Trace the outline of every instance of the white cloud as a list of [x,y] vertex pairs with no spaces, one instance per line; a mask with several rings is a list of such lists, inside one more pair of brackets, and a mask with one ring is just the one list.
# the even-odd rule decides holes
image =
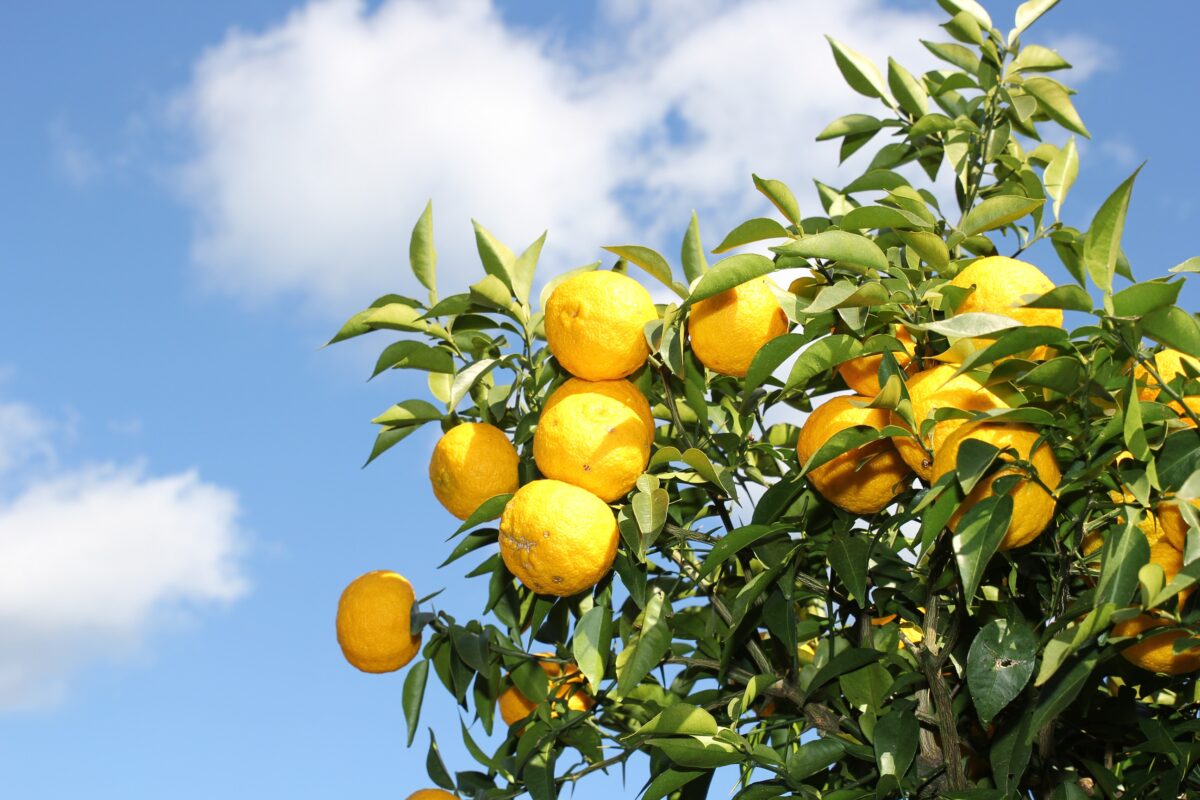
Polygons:
[[235,493],[202,480],[192,471],[163,476],[148,475],[143,468],[104,465],[65,469],[50,465],[33,471],[15,469],[30,462],[21,453],[52,451],[51,428],[32,408],[18,403],[0,403],[0,453],[15,453],[8,462],[7,491],[0,498],[0,710],[39,707],[61,699],[77,671],[99,660],[122,659],[139,650],[148,635],[168,617],[201,604],[231,602],[247,589],[239,563],[245,544],[237,523],[238,503]]
[[234,32],[202,57],[175,107],[178,119],[194,140],[195,152],[182,172],[184,195],[197,213],[196,259],[212,285],[241,297],[262,298],[284,293],[340,310],[384,291],[414,286],[404,267],[409,229],[427,198],[433,197],[442,269],[461,277],[476,274],[469,217],[477,217],[513,246],[523,246],[550,227],[543,263],[553,272],[597,258],[598,245],[632,239],[658,244],[674,254],[691,208],[700,210],[710,245],[745,214],[769,210],[748,182],[751,171],[789,181],[812,210],[811,176],[832,177],[837,145],[814,143],[813,136],[833,117],[872,105],[843,86],[822,35],[830,32],[882,63],[889,54],[918,70],[931,62],[916,38],[933,30],[934,18],[893,9],[876,0],[815,5],[772,0],[739,3],[612,0],[605,7],[603,28],[585,43],[571,45],[506,26],[487,0],[389,0],[373,11],[352,0],[314,2],[263,33]]
[[1081,83],[1097,73],[1117,68],[1120,62],[1116,50],[1106,43],[1085,34],[1074,33],[1058,37],[1049,42],[1048,46],[1055,50],[1072,65],[1071,71],[1062,74],[1063,80],[1072,85]]

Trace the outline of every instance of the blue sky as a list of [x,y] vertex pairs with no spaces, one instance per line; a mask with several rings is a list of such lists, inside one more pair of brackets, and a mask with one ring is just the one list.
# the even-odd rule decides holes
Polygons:
[[[745,215],[765,212],[748,184],[750,170],[791,182],[811,209],[810,177],[833,178],[836,147],[811,141],[827,119],[864,107],[861,98],[826,86],[831,60],[819,34],[828,31],[878,59],[890,53],[924,67],[916,36],[936,37],[933,2],[856,0],[832,11],[815,2],[695,3],[500,3],[493,15],[485,2],[349,4],[42,2],[0,11],[0,332],[0,546],[8,588],[0,589],[0,772],[11,797],[323,797],[365,790],[402,795],[424,783],[424,746],[404,751],[399,676],[367,677],[346,666],[333,640],[332,613],[343,584],[369,568],[399,569],[424,593],[447,585],[446,608],[465,617],[482,605],[484,586],[462,582],[467,563],[436,573],[453,521],[434,502],[423,477],[434,434],[413,437],[366,471],[359,469],[373,435],[368,420],[392,401],[422,393],[420,384],[390,375],[366,384],[374,354],[389,338],[319,349],[347,313],[388,291],[413,289],[404,264],[408,228],[432,195],[445,285],[472,274],[469,213],[519,247],[551,227],[543,268],[552,272],[597,258],[596,245],[643,240],[674,251],[691,207],[698,207],[709,246]],[[1198,221],[1194,71],[1183,57],[1200,13],[1184,2],[1152,15],[1122,2],[1066,0],[1037,26],[1033,39],[1057,45],[1086,72],[1076,102],[1095,138],[1082,147],[1082,172],[1064,216],[1082,228],[1105,195],[1143,160],[1124,243],[1137,274],[1150,277],[1195,254],[1189,234]],[[438,728],[452,768],[467,769],[450,700],[431,683],[424,720]],[[621,793],[616,778],[578,788],[581,799]],[[987,4],[997,20],[1009,20],[1016,2]],[[1066,273],[1043,252],[1045,269],[1061,282]]]

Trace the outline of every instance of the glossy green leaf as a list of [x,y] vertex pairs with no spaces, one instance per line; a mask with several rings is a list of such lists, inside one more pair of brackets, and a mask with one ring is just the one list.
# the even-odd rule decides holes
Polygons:
[[987,566],[1007,533],[1013,510],[1013,501],[1009,495],[986,497],[970,507],[956,525],[952,541],[957,565],[962,578],[964,595],[971,600],[977,590]]
[[1008,42],[1009,46],[1039,18],[1049,10],[1058,4],[1059,0],[1027,0],[1017,7],[1015,14],[1015,28],[1009,33]]
[[372,378],[389,369],[415,369],[440,373],[453,373],[454,369],[453,355],[447,350],[439,347],[433,347],[413,340],[402,340],[386,347],[379,357],[372,374]]
[[1091,297],[1084,289],[1076,285],[1061,285],[1047,292],[1040,297],[1025,304],[1026,308],[1056,308],[1086,312],[1091,311],[1093,306]]
[[426,769],[431,780],[440,787],[447,790],[453,790],[455,786],[442,758],[432,729],[429,729],[430,739],[430,744],[427,752]]
[[672,763],[685,767],[711,769],[737,763],[743,760],[743,755],[730,744],[711,737],[699,738],[655,738],[647,740],[647,745],[660,749]]
[[887,91],[884,80],[878,69],[868,58],[830,37],[825,36],[832,49],[835,61],[848,85],[856,91],[868,97],[879,98],[892,105],[892,101]]
[[815,341],[801,353],[794,363],[785,385],[787,389],[805,385],[808,381],[842,363],[863,353],[863,344],[855,338],[841,334],[835,334]]
[[602,683],[611,646],[612,634],[611,610],[603,605],[596,605],[586,611],[577,622],[572,639],[572,655],[580,670],[594,691]]
[[922,82],[914,76],[894,59],[889,57],[888,62],[888,84],[899,105],[913,117],[920,117],[928,112],[928,95]]
[[910,248],[938,272],[945,270],[949,265],[950,258],[949,251],[942,237],[930,231],[896,231],[896,235]]
[[968,14],[974,18],[981,28],[988,30],[993,27],[992,21],[984,6],[975,0],[938,0],[939,6],[953,14],[964,13]]
[[648,721],[635,732],[635,736],[650,735],[673,735],[716,736],[718,732],[718,723],[711,713],[694,705],[681,702],[668,707]]
[[363,465],[364,468],[389,449],[417,430],[424,421],[397,428],[386,428],[378,433],[368,458]]
[[1053,79],[1042,77],[1025,78],[1023,85],[1025,92],[1037,100],[1040,108],[1052,119],[1070,131],[1090,138],[1090,134],[1084,125],[1065,88]]
[[693,291],[687,298],[687,303],[692,304],[716,295],[722,292],[773,272],[777,268],[772,260],[762,255],[754,253],[743,253],[727,257],[713,265],[696,283]]
[[1098,608],[1107,603],[1120,607],[1128,603],[1137,587],[1139,570],[1150,560],[1150,547],[1144,534],[1136,525],[1127,524],[1110,528],[1105,540],[1100,576],[1095,592],[1094,608]]
[[770,239],[789,238],[789,234],[786,228],[775,220],[768,218],[755,218],[742,223],[727,235],[724,239],[712,252],[718,254],[751,243]]
[[984,200],[969,211],[962,223],[961,232],[968,237],[973,235],[1005,226],[1031,214],[1042,206],[1045,201],[1039,198],[1031,198],[1018,195],[994,195]]
[[777,180],[760,178],[756,173],[752,178],[755,186],[763,195],[767,197],[785,218],[794,225],[799,225],[801,221],[800,207],[794,195],[787,185]]
[[880,229],[896,228],[901,229],[915,229],[919,230],[931,227],[927,222],[914,214],[903,210],[886,206],[862,206],[851,211],[844,215],[838,225],[845,230]]
[[798,256],[838,261],[879,270],[886,270],[888,265],[886,256],[876,243],[869,238],[858,234],[836,230],[829,230],[770,249],[782,255]]
[[1164,283],[1155,281],[1136,284],[1114,294],[1112,298],[1112,307],[1114,315],[1121,317],[1139,317],[1161,308],[1169,307],[1176,304],[1183,282]]
[[700,236],[698,218],[694,210],[681,247],[681,263],[686,278],[689,284],[702,276],[707,271],[708,266]]
[[451,411],[455,410],[474,384],[485,374],[495,367],[498,362],[494,359],[484,359],[468,366],[455,376],[451,385],[447,402],[447,408]]
[[1088,273],[1096,285],[1106,292],[1111,291],[1117,263],[1121,250],[1121,240],[1134,182],[1141,167],[1120,185],[1105,201],[1095,215],[1084,240],[1083,263]]
[[734,530],[722,536],[713,546],[703,563],[699,571],[699,577],[703,579],[708,577],[723,563],[736,553],[764,538],[782,531],[782,527],[774,525],[752,524]]
[[668,769],[654,776],[641,796],[641,800],[661,800],[706,773],[700,770],[686,771]]
[[1142,317],[1141,326],[1144,334],[1159,343],[1193,356],[1200,356],[1200,324],[1193,315],[1177,307],[1169,307],[1153,311]]
[[829,438],[802,466],[802,474],[807,474],[841,455],[849,453],[864,445],[887,437],[880,430],[867,426],[854,426],[840,430]]
[[747,397],[764,382],[789,358],[808,342],[808,337],[802,334],[792,333],[779,336],[763,345],[755,355],[744,379],[744,392]]
[[1044,179],[1046,191],[1054,201],[1053,208],[1055,219],[1059,218],[1061,206],[1077,177],[1079,166],[1079,159],[1074,136],[1072,136],[1045,168]]
[[688,294],[686,288],[674,280],[670,265],[663,256],[653,249],[636,245],[624,245],[620,246],[606,246],[602,248],[640,267],[663,284],[674,291],[682,298],[686,298]]
[[515,296],[522,303],[528,303],[538,261],[548,233],[544,233],[514,260],[511,270],[512,274],[512,283]]
[[441,419],[444,415],[437,408],[425,401],[417,399],[403,401],[392,406],[371,421],[375,424],[394,426],[404,425]]
[[916,327],[954,338],[980,337],[1017,327],[1021,324],[1009,316],[982,312],[969,312],[950,317],[944,320],[923,324]]
[[623,697],[628,695],[659,663],[670,648],[672,635],[668,620],[671,612],[670,605],[661,591],[654,591],[648,599],[641,619],[641,627],[617,657],[616,664],[617,681],[616,694]]
[[1012,72],[1048,72],[1072,67],[1059,53],[1046,47],[1035,45],[1024,46],[1013,61],[1012,66]]
[[852,599],[862,605],[866,605],[867,595],[868,560],[870,551],[870,541],[864,536],[847,533],[835,534],[827,549],[827,558],[834,572],[846,587]]
[[1022,620],[1012,618],[991,620],[981,628],[972,641],[968,654],[966,676],[971,698],[982,723],[987,725],[1020,694],[1033,674],[1037,653],[1038,642],[1036,636]]
[[420,283],[428,290],[431,303],[437,303],[436,282],[436,272],[437,256],[433,236],[432,209],[432,200],[430,200],[415,225],[410,239],[409,256],[411,270]]
[[472,220],[475,232],[477,249],[482,263],[487,274],[492,275],[504,283],[510,291],[514,290],[512,271],[516,257],[512,250],[498,240],[485,228],[478,221]]
[[429,660],[421,659],[411,666],[405,678],[402,694],[402,708],[406,722],[407,730],[406,746],[411,747],[415,736],[422,706],[429,668]]
[[883,122],[875,117],[864,114],[851,114],[839,118],[828,125],[817,135],[816,140],[821,141],[857,134],[873,133],[883,128]]
[[952,43],[940,43],[921,40],[922,44],[931,52],[940,59],[949,63],[968,73],[973,74],[977,73],[979,69],[979,58],[969,49],[963,45]]
[[881,775],[902,778],[908,771],[916,755],[920,734],[920,726],[915,714],[894,709],[879,720],[874,729],[874,748],[877,767]]
[[803,781],[828,768],[840,760],[845,752],[846,746],[842,740],[835,738],[819,738],[812,741],[802,743],[788,754],[786,761],[786,770],[790,779],[797,782]]

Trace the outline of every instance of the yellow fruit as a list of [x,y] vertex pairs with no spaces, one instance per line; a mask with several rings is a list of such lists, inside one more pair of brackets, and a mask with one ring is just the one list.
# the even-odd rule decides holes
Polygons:
[[457,800],[457,795],[438,789],[421,789],[410,795],[406,800]]
[[627,494],[647,466],[654,433],[653,420],[648,402],[634,385],[624,380],[594,382],[572,378],[551,394],[542,411],[534,438],[534,455],[538,468],[545,477],[567,482],[588,490],[607,503]]
[[695,304],[690,311],[688,326],[692,350],[698,359],[710,370],[735,377],[744,377],[754,357],[763,345],[787,331],[788,321],[765,277],[739,285]]
[[487,423],[465,423],[456,426],[443,435],[435,447],[429,466],[429,476],[435,496],[449,512],[460,519],[466,519],[486,500],[493,496],[515,492],[518,486],[519,455],[503,431]]
[[798,661],[805,665],[811,664],[815,658],[816,654],[816,649],[819,643],[817,639],[815,638],[797,645],[797,653]]
[[[538,664],[550,679],[555,698],[565,699],[568,709],[574,711],[586,711],[592,708],[596,702],[587,690],[585,679],[574,664],[567,665],[565,672],[562,665],[556,662],[542,661]],[[498,697],[498,705],[501,716],[507,726],[529,717],[538,704],[530,700],[514,686],[510,686]],[[558,710],[551,710],[551,718],[558,717]],[[537,653],[540,658],[552,654],[546,653]]]
[[[922,423],[940,408],[953,408],[975,412],[1007,407],[1003,401],[973,378],[965,374],[954,377],[956,366],[942,365],[916,374],[906,382],[918,435],[921,431]],[[934,454],[948,436],[967,420],[949,419],[935,423],[930,437],[924,439],[925,449],[912,439],[898,436],[893,441],[902,458],[926,481],[932,480],[933,464],[925,448]],[[891,413],[891,424],[907,428],[906,424],[898,414]]]
[[1167,405],[1174,410],[1175,410],[1186,427],[1195,428],[1196,424],[1191,415],[1185,413],[1185,407],[1193,415],[1200,416],[1200,396],[1187,396],[1182,398],[1182,403],[1173,401]]
[[[905,618],[901,618],[899,624],[900,637],[898,643],[898,649],[903,649],[905,642],[914,645],[920,644],[924,639],[923,627]],[[871,624],[875,626],[883,626],[897,619],[898,614],[892,614],[883,617],[871,619]]]
[[[1152,546],[1165,536],[1166,532],[1160,523],[1156,513],[1143,509],[1138,526]],[[1122,493],[1114,490],[1109,492],[1110,496],[1115,503],[1128,505],[1136,502],[1132,493],[1126,492]],[[1118,514],[1116,520],[1123,525],[1125,520],[1123,515]],[[1099,535],[1094,533],[1091,535]]]
[[[1156,508],[1156,515],[1164,536],[1175,547],[1182,551],[1184,549],[1189,528],[1187,521],[1178,508],[1177,501],[1160,503]],[[1192,505],[1200,510],[1200,500],[1192,500]]]
[[[1200,359],[1184,354],[1176,349],[1167,348],[1154,354],[1153,359],[1155,370],[1164,382],[1168,383],[1177,377],[1188,375],[1183,365],[1186,361],[1194,370],[1200,372]],[[1134,366],[1134,377],[1140,385],[1139,392],[1139,399],[1148,401],[1153,400],[1161,393],[1161,388],[1156,380],[1152,377],[1147,369],[1139,363]]]
[[567,483],[555,480],[536,480],[520,488],[506,506],[500,521],[499,548],[505,565],[525,586],[540,594],[569,596],[595,585],[612,568],[619,537],[615,515],[606,504],[592,493]]
[[[1200,670],[1200,647],[1190,647],[1176,654],[1174,644],[1180,637],[1189,636],[1188,631],[1174,630],[1165,633],[1153,635],[1120,651],[1122,656],[1131,663],[1147,671],[1170,675],[1178,675]],[[1149,629],[1170,625],[1170,621],[1148,614],[1141,614],[1128,620],[1115,624],[1110,633],[1115,637],[1135,636]]]
[[[979,259],[966,267],[950,281],[951,285],[961,288],[976,287],[955,310],[956,314],[983,312],[1008,316],[1024,326],[1044,326],[1061,327],[1064,315],[1060,309],[1025,308],[1024,303],[1037,298],[1054,288],[1053,282],[1033,264],[1002,256],[991,256]],[[1034,349],[1029,357],[1042,360],[1048,353],[1048,347],[1042,346]],[[978,347],[990,346],[992,339],[975,340]]]
[[[979,422],[968,422],[955,430],[942,444],[935,453],[933,478],[935,482],[947,473],[955,470],[960,445],[968,438],[988,443],[1000,449],[1014,448],[1022,460],[1030,461],[1040,480],[1053,491],[1061,482],[1061,473],[1050,447],[1043,443],[1030,455],[1039,433],[1026,425]],[[1032,479],[1024,479],[1010,492],[1013,502],[1012,517],[1006,534],[998,549],[1005,550],[1020,547],[1032,541],[1052,520],[1056,499]],[[999,470],[977,484],[949,520],[949,527],[953,530],[967,510],[983,499],[992,496],[992,486],[996,479],[1006,474],[1022,474],[1020,469],[1013,467]],[[1014,460],[1010,454],[1003,454],[999,457],[1006,461]]]
[[[910,471],[889,440],[879,440],[842,454],[808,473],[808,480],[826,499],[843,509],[857,514],[871,514],[880,511],[908,486]],[[883,409],[861,408],[852,404],[854,400],[867,402],[870,398],[837,396],[816,407],[804,422],[798,438],[797,451],[801,467],[834,435],[850,427],[863,425],[881,429],[887,425],[889,412]]]
[[402,576],[392,571],[373,571],[358,577],[347,586],[339,600],[336,622],[337,638],[346,659],[356,668],[369,673],[383,673],[397,670],[409,663],[419,651],[422,636],[411,636],[411,612],[415,597],[411,584]]
[[[837,371],[849,388],[861,395],[873,397],[881,391],[878,375],[883,359],[882,354],[872,354],[851,359],[837,366]],[[893,351],[893,355],[901,369],[907,372],[915,353],[915,343],[907,329],[897,325],[893,334],[904,347],[904,351]]]
[[659,317],[648,291],[635,280],[623,274],[609,271],[591,271],[569,278],[557,286],[547,301],[545,311],[545,330],[549,349],[562,367],[575,376],[594,381],[619,379],[631,374],[643,365],[649,353],[643,326]]

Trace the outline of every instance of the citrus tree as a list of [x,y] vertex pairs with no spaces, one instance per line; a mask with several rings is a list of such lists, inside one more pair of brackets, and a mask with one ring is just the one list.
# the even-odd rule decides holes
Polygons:
[[[1055,0],[1029,0],[1005,33],[974,0],[944,0],[946,41],[923,42],[944,66],[917,76],[890,59],[885,71],[838,40],[829,44],[848,85],[880,103],[880,115],[854,114],[832,121],[817,139],[839,142],[840,159],[875,145],[865,172],[840,188],[817,181],[822,210],[806,217],[784,182],[753,178],[773,213],[743,222],[709,250],[693,215],[676,262],[645,246],[607,246],[612,259],[535,281],[542,237],[518,255],[476,224],[482,279],[461,291],[439,295],[430,207],[412,232],[410,263],[428,298],[386,295],[345,323],[333,342],[384,329],[407,334],[384,349],[374,371],[425,370],[431,399],[407,399],[381,412],[371,461],[431,422],[443,430],[428,470],[434,495],[462,524],[447,530],[446,564],[471,558],[483,619],[455,620],[393,572],[367,573],[347,587],[338,609],[338,638],[350,663],[372,673],[407,667],[402,702],[411,746],[431,673],[477,726],[456,731],[478,765],[451,772],[430,733],[427,788],[412,797],[551,798],[587,776],[648,755],[650,781],[629,790],[646,799],[706,797],[716,769],[730,766],[738,798],[1198,797],[1199,612],[1188,600],[1200,571],[1196,505],[1200,490],[1200,323],[1177,305],[1183,274],[1136,281],[1120,243],[1134,176],[1105,200],[1086,231],[1063,224],[1059,213],[1079,170],[1075,136],[1089,135],[1057,73],[1070,66],[1053,50],[1025,41],[1027,29]],[[1074,282],[1056,287],[1026,255],[1060,259]],[[476,741],[478,730],[505,734],[494,751]],[[649,279],[669,302],[657,303],[639,280]],[[1169,272],[1200,271],[1195,258]]]

